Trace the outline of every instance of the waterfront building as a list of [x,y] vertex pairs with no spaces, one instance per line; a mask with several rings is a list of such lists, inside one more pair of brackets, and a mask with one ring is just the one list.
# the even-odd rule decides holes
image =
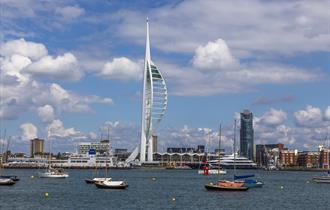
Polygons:
[[319,168],[319,162],[320,156],[319,152],[303,151],[298,153],[297,161],[297,165],[300,167],[307,168]]
[[322,148],[320,151],[320,168],[324,169],[328,169],[329,167],[329,149]]
[[99,142],[85,142],[79,143],[78,148],[78,153],[81,154],[88,154],[91,149],[94,149],[97,154],[101,154],[106,155],[109,151],[110,145],[109,140],[103,140]]
[[30,157],[34,157],[34,155],[43,155],[44,151],[44,141],[43,139],[35,138],[30,140]]
[[141,132],[140,145],[137,147],[135,149],[127,160],[127,163],[134,161],[140,153],[139,162],[141,164],[148,162],[151,163],[153,162],[153,153],[154,139],[152,136],[155,132],[161,121],[164,116],[167,106],[168,97],[167,88],[165,81],[161,73],[158,68],[151,59],[150,47],[149,30],[149,23],[147,18],[146,46],[145,53],[145,60],[143,80],[143,86],[141,120]]
[[299,150],[284,150],[280,151],[280,163],[281,167],[292,167],[297,165],[298,151]]
[[247,158],[251,160],[254,160],[254,151],[253,147],[254,143],[254,138],[253,119],[253,113],[248,110],[244,110],[244,111],[240,113],[241,120],[240,135],[240,155]]

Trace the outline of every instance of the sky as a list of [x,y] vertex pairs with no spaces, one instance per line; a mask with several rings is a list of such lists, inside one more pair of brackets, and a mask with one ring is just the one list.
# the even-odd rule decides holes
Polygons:
[[112,148],[127,148],[131,150],[139,144],[140,138],[141,105],[146,29],[146,18],[149,17],[151,50],[151,58],[158,67],[166,81],[168,90],[168,108],[159,128],[153,132],[158,135],[158,150],[163,151],[168,147],[195,147],[200,144],[205,144],[210,151],[218,146],[218,127],[222,125],[221,145],[228,153],[232,152],[234,119],[239,119],[239,113],[248,108],[254,115],[255,144],[282,143],[290,149],[317,150],[318,145],[327,143],[330,127],[330,0],[294,0],[290,1],[238,0],[228,1],[214,0],[138,0],[98,0],[94,1],[84,0],[0,0],[1,7],[0,54],[1,77],[0,92],[0,115],[1,145],[5,148],[10,137],[9,149],[14,152],[29,152],[29,139],[37,137],[52,140],[53,152],[74,152],[79,142],[94,142],[107,137],[108,127]]

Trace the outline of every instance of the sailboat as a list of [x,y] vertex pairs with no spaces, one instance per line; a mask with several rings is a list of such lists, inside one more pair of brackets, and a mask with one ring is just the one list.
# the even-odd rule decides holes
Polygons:
[[[128,183],[124,181],[113,181],[112,178],[108,178],[108,172],[107,163],[109,151],[106,152],[105,169],[105,177],[103,178],[95,178],[92,180],[97,188],[115,189],[125,189],[128,187]],[[108,129],[108,140],[110,140],[109,131],[109,126]],[[110,148],[109,149],[110,151]]]
[[[245,191],[249,189],[245,184],[244,182],[240,182],[225,180],[220,180],[215,183],[211,182],[210,182],[204,186],[208,190],[212,190],[229,191]],[[236,156],[235,149],[236,151],[236,121],[235,119],[234,136],[234,175],[236,171],[236,166],[235,162]]]
[[[48,162],[48,166],[45,172],[39,173],[39,177],[42,178],[65,178],[69,177],[69,175],[63,171],[65,170],[61,168],[53,168],[51,164],[51,141],[49,141],[49,151]],[[50,132],[48,129],[48,133],[47,138],[50,139]]]
[[95,186],[98,188],[116,189],[126,189],[128,187],[128,183],[124,181],[113,181],[112,178],[108,178],[107,175],[108,168],[107,167],[107,158],[105,163],[106,165],[106,171],[105,178],[95,178],[91,181],[94,181]]
[[[17,182],[15,182],[13,176],[7,176],[1,175],[0,178],[0,185],[13,185]],[[2,158],[1,156],[0,167],[0,171],[3,165]],[[15,177],[16,179],[16,176]]]
[[[17,176],[12,176],[0,175],[0,185],[14,185],[19,179],[18,180]],[[1,152],[2,154],[0,164],[0,173],[1,175],[1,170],[3,166],[3,150],[2,152],[3,145],[1,145]],[[9,139],[7,142],[7,145],[6,156],[7,154],[9,142]],[[4,136],[4,140],[6,136],[6,135],[5,133]]]
[[[198,174],[202,174],[206,175],[211,174],[219,174],[224,175],[228,172],[225,170],[221,169],[220,164],[220,154],[221,138],[221,126],[220,124],[219,133],[219,147],[218,168],[212,168],[210,164],[206,163],[208,162],[208,156],[206,156],[206,162],[205,160],[203,169],[199,169],[198,172]],[[209,134],[209,138],[210,140],[210,136]]]
[[[85,182],[88,184],[95,184],[97,182],[102,182],[107,180],[111,180],[111,178],[107,178],[107,161],[106,164],[106,173],[105,177],[96,177],[97,173],[98,175],[97,170],[97,162],[98,162],[97,160],[96,151],[92,153],[95,153],[95,169],[93,171],[93,176],[94,178],[89,179],[85,179]],[[106,158],[108,158],[107,156]]]

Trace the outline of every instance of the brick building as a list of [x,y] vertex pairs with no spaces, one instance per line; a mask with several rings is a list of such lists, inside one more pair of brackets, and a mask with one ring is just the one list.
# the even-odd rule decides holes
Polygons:
[[280,163],[282,167],[290,167],[295,166],[297,165],[298,151],[296,150],[282,150],[280,153]]

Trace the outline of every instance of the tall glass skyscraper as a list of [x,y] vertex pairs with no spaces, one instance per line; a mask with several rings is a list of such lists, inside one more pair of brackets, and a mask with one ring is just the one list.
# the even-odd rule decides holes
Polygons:
[[253,114],[248,110],[244,110],[244,111],[240,113],[241,120],[240,135],[240,155],[245,157],[251,160],[254,160],[254,155],[253,151],[254,139],[253,119]]

